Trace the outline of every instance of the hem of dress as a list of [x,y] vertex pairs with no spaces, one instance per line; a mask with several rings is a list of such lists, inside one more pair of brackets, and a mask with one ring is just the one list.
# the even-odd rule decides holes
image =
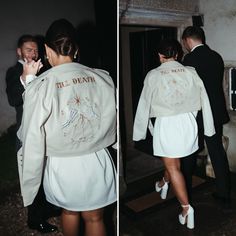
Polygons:
[[72,208],[74,209],[70,208],[64,207],[63,206],[56,203],[52,201],[48,201],[50,200],[48,198],[47,201],[54,205],[67,210],[72,211],[79,212],[83,211],[87,211],[99,209],[109,205],[117,201],[117,198],[113,199],[109,201],[108,201],[105,203],[99,205],[82,208],[76,208],[78,209]]
[[188,152],[182,155],[175,155],[177,154],[173,155],[159,154],[154,153],[153,155],[158,157],[169,158],[183,158],[192,154],[196,152],[199,148],[198,146],[196,149],[197,150],[193,150],[190,152]]

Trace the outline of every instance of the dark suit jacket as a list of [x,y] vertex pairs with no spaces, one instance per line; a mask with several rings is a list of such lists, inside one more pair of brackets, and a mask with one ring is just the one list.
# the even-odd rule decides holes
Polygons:
[[8,69],[6,75],[6,83],[7,85],[6,90],[8,98],[9,103],[10,105],[15,107],[23,105],[22,94],[24,92],[24,88],[20,81],[20,77],[23,71],[23,66],[21,63],[17,62],[18,63],[14,66]]
[[20,77],[23,71],[23,66],[21,63],[17,62],[18,63],[14,66],[8,69],[6,75],[6,91],[8,99],[9,104],[14,107],[15,107],[16,111],[17,127],[18,128],[19,128],[21,121],[23,109],[23,104],[22,93],[24,92],[24,88],[20,81]]
[[224,95],[223,88],[224,65],[223,59],[221,57],[218,53],[210,49],[207,45],[203,45],[196,48],[191,52],[185,56],[183,63],[185,65],[191,66],[195,68],[198,74],[203,81],[208,95],[213,115],[215,127],[220,127],[229,121],[229,116],[226,108],[226,104]]

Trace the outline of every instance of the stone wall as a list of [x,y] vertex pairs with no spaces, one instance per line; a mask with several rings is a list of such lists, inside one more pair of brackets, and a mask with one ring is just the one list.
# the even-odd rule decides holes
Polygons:
[[160,10],[164,11],[166,10],[170,11],[187,12],[198,12],[199,10],[199,1],[197,0],[149,0],[120,0],[119,2],[120,6],[120,10],[123,10],[128,8],[147,9],[154,11],[156,10]]
[[187,1],[182,0],[180,1],[176,0],[172,1],[155,0],[151,1],[151,0],[147,1],[143,0],[121,0],[119,8],[120,19],[120,23],[123,24],[147,25],[152,26],[150,25],[161,26],[176,26],[183,25],[187,23],[189,24],[191,19],[192,15],[197,15],[199,11],[198,8],[198,1],[191,1],[193,0]]

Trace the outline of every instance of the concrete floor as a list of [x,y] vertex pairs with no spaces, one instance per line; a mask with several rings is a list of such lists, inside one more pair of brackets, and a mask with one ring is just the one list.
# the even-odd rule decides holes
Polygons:
[[[209,236],[236,236],[236,174],[232,174],[232,211],[226,211],[212,198],[211,194],[214,190],[214,179],[208,178],[204,175],[204,168],[200,164],[196,171],[198,176],[200,176],[205,182],[193,188],[193,204],[195,211],[195,228],[192,230],[187,229],[186,226],[179,225],[178,216],[181,210],[176,198],[171,198],[165,201],[159,201],[159,203],[153,206],[139,212],[132,211],[128,208],[126,203],[131,200],[151,192],[153,192],[155,181],[160,178],[162,174],[160,168],[155,174],[152,170],[149,174],[144,172],[142,163],[140,157],[136,156],[139,164],[134,168],[129,166],[130,164],[134,165],[135,161],[135,157],[132,158],[127,162],[126,167],[130,172],[135,171],[137,173],[127,173],[129,181],[128,180],[126,191],[122,190],[120,200],[119,223],[119,235],[122,236]],[[124,186],[120,180],[120,189]],[[138,166],[143,169],[138,172]],[[136,178],[132,178],[129,176],[134,176],[136,175]],[[140,178],[137,177],[139,173],[141,174]],[[150,166],[154,164],[151,162]]]

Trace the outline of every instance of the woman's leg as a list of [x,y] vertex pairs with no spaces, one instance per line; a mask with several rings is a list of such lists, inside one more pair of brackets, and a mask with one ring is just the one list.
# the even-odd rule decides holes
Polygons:
[[170,177],[168,173],[169,172],[165,170],[164,175],[164,177],[163,177],[165,181],[166,182],[170,182]]
[[168,173],[166,169],[164,172],[164,175],[162,179],[157,182],[159,187],[162,187],[165,183],[165,182],[169,183],[170,182],[170,178]]
[[[184,178],[182,173],[180,169],[180,160],[177,158],[170,158],[164,157],[166,158],[162,158],[165,168],[168,173],[170,182],[171,182],[172,186],[176,196],[179,201],[181,205],[187,205],[189,204],[187,192]],[[187,213],[188,208],[183,208],[183,210],[182,214],[185,215],[186,211]]]
[[62,211],[61,218],[63,233],[64,236],[78,236],[79,228],[79,212],[75,212],[64,209]]
[[99,209],[89,211],[85,211],[81,213],[85,223],[85,235],[88,236],[106,236],[106,232],[105,227],[103,220],[103,208]]

